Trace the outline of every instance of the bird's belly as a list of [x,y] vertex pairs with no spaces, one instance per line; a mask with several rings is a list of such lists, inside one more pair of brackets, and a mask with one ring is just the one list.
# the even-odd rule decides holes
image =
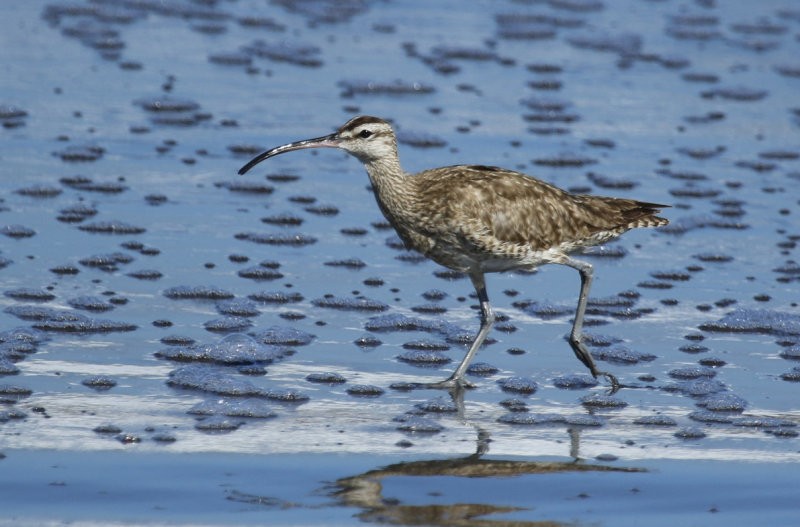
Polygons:
[[564,260],[566,254],[556,249],[547,249],[549,250],[539,251],[529,250],[519,255],[492,255],[478,259],[475,266],[479,270],[484,273],[497,272],[502,272],[520,269],[530,269],[552,263],[557,263]]
[[425,255],[440,264],[453,269],[466,272],[475,271],[483,273],[502,272],[523,269],[532,269],[543,265],[555,263],[560,264],[567,260],[569,254],[580,252],[591,246],[607,241],[606,240],[584,240],[580,242],[566,242],[553,247],[538,250],[525,245],[516,245],[504,244],[503,250],[480,251],[466,250],[463,246],[453,247],[446,244],[436,243],[432,244],[429,250],[424,252]]
[[452,269],[465,272],[477,272],[484,273],[503,272],[520,269],[529,269],[551,263],[556,263],[564,260],[566,255],[558,249],[551,249],[540,251],[533,250],[527,247],[521,247],[518,251],[498,252],[484,252],[466,251],[460,246],[457,251],[450,247],[439,244],[435,244],[424,254],[439,264]]

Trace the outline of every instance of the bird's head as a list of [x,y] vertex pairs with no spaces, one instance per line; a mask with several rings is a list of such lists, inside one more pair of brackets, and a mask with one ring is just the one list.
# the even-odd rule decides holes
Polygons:
[[245,173],[262,161],[274,156],[291,151],[310,148],[339,148],[351,154],[366,164],[397,155],[397,149],[394,131],[388,122],[379,118],[368,116],[358,116],[348,121],[335,133],[322,137],[294,142],[267,150],[254,158],[239,170],[240,175]]

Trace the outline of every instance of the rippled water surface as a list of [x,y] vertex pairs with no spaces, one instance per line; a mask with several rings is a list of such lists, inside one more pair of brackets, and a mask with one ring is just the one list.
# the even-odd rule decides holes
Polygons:
[[[563,0],[504,2],[429,2],[52,0],[9,4],[0,20],[0,497],[5,524],[348,524],[361,521],[393,524],[526,525],[541,521],[636,525],[765,523],[791,526],[797,503],[800,419],[800,264],[796,262],[800,211],[800,9],[790,0],[760,2]],[[500,318],[468,378],[478,386],[463,393],[407,388],[409,383],[442,380],[457,365],[478,326],[477,301],[469,281],[407,251],[381,217],[360,163],[338,150],[297,152],[266,161],[241,178],[236,170],[265,148],[328,133],[359,113],[392,120],[406,172],[461,163],[505,166],[572,190],[668,204],[669,227],[633,231],[585,257],[596,269],[584,333],[598,364],[625,385],[617,393],[590,378],[566,343],[580,282],[574,270],[557,266],[488,277],[489,296]]]

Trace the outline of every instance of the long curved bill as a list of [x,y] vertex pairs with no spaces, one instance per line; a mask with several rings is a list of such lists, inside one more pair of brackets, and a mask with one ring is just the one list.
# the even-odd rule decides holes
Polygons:
[[269,158],[286,152],[303,149],[320,147],[337,148],[340,143],[336,133],[327,136],[311,139],[299,141],[276,147],[266,151],[256,156],[238,171],[238,175],[243,175],[259,163]]

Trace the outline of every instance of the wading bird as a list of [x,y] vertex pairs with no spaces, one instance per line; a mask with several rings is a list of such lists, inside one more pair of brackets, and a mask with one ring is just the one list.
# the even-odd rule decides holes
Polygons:
[[387,121],[372,116],[360,116],[349,120],[335,134],[291,143],[271,149],[255,157],[238,171],[243,174],[265,159],[290,151],[319,147],[338,148],[354,156],[365,165],[379,208],[408,248],[417,251],[445,267],[466,273],[470,278],[480,300],[481,318],[480,329],[461,363],[447,380],[424,386],[446,388],[472,386],[464,377],[468,366],[489,333],[495,318],[486,292],[485,273],[534,268],[551,263],[569,266],[577,270],[581,279],[579,298],[569,342],[576,356],[595,376],[604,375],[616,389],[619,385],[614,375],[598,370],[588,349],[582,341],[582,326],[593,275],[593,265],[569,256],[589,247],[605,243],[634,228],[668,225],[668,220],[656,215],[664,205],[633,200],[570,193],[531,176],[497,167],[478,165],[457,165],[430,169],[411,175],[401,169],[394,130]]

